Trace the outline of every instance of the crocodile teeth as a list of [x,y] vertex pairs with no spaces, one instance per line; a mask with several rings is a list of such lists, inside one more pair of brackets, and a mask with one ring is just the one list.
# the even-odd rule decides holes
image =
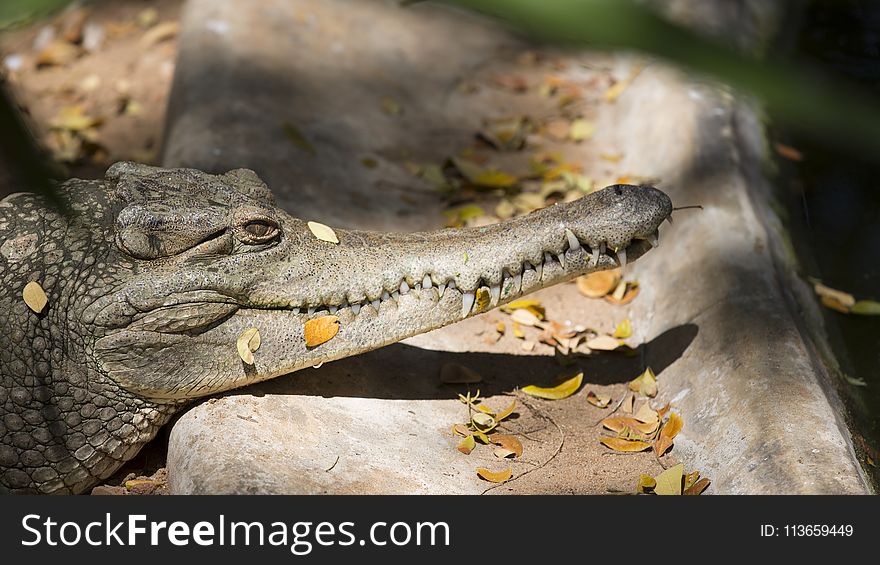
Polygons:
[[490,304],[497,305],[500,297],[501,289],[501,285],[490,286],[489,292],[490,296]]
[[358,303],[351,306],[351,310],[354,315],[358,315],[360,311],[361,307],[362,306]]
[[338,307],[336,306],[330,306],[329,309],[329,313],[330,315],[334,315],[337,313],[338,309]]
[[547,252],[544,252],[544,263],[549,265],[549,263],[553,261],[553,257],[551,253]]
[[544,265],[543,263],[539,262],[534,267],[539,281],[542,280],[542,277]]
[[443,295],[446,288],[446,283],[442,283],[437,286],[438,298],[442,298]]
[[625,267],[627,263],[627,259],[626,250],[625,248],[622,248],[617,251],[617,255],[619,263],[621,268]]
[[650,235],[649,235],[647,239],[650,244],[654,247],[659,247],[659,234],[656,232]]
[[429,275],[426,274],[423,279],[422,283],[422,287],[423,289],[427,289],[432,287],[432,281]]
[[309,307],[307,311],[307,314],[310,316],[315,314],[316,308],[314,307]]
[[670,224],[671,225],[675,224],[674,223],[671,215],[666,218],[666,219]]
[[381,300],[377,299],[371,302],[372,307],[378,312],[380,307],[381,302],[379,301]]
[[565,233],[568,240],[569,248],[572,250],[578,250],[581,246],[580,242],[570,229],[565,229]]
[[456,287],[456,283],[454,279],[452,279],[447,283],[448,288],[453,289],[457,288]]
[[594,266],[597,266],[598,264],[600,254],[600,250],[598,245],[592,248],[592,256],[591,258]]
[[402,281],[400,285],[399,291],[401,295],[407,294],[410,290],[410,288],[406,281]]
[[565,256],[564,251],[557,256],[557,259],[561,266],[564,271],[565,268]]
[[390,295],[386,289],[385,291],[383,291],[380,297],[381,302],[382,301],[386,301],[390,299]]
[[521,292],[522,284],[522,274],[518,274],[513,277],[513,284],[512,291],[514,294],[518,294]]
[[462,318],[467,317],[474,305],[475,299],[475,293],[471,292],[465,292],[462,296]]
[[397,291],[395,291],[391,293],[391,299],[398,303],[400,296],[400,295]]

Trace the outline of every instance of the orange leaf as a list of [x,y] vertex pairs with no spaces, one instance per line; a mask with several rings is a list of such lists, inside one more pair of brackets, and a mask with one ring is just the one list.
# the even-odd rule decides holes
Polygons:
[[492,434],[491,439],[492,443],[500,446],[513,452],[517,458],[523,454],[523,447],[520,441],[515,436],[503,434]]
[[642,441],[632,441],[619,438],[614,438],[606,437],[600,439],[600,442],[607,447],[615,451],[624,452],[641,452],[650,449],[651,445],[649,443]]
[[502,483],[508,481],[512,476],[512,470],[509,468],[502,471],[494,472],[482,467],[476,470],[477,474],[484,480],[495,483]]
[[660,432],[659,438],[654,445],[654,449],[657,455],[661,456],[673,446],[673,440],[683,427],[683,421],[679,415],[675,413],[671,413],[669,419]]
[[304,333],[307,347],[315,347],[328,341],[334,337],[339,331],[339,318],[336,316],[322,316],[322,317],[310,320],[305,323]]

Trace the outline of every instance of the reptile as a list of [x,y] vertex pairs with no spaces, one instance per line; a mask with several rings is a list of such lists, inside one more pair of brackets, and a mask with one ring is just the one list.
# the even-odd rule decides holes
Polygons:
[[[335,229],[330,237],[317,237],[309,224],[276,207],[270,189],[251,170],[239,169],[216,175],[192,169],[167,169],[125,162],[112,165],[102,180],[67,180],[58,189],[71,208],[63,216],[37,194],[17,193],[0,200],[0,329],[4,337],[0,357],[0,493],[83,493],[107,477],[138,452],[172,416],[190,401],[377,348],[460,320],[540,289],[592,271],[617,267],[642,256],[656,244],[659,225],[672,214],[671,199],[651,186],[613,185],[580,198],[491,225],[413,233],[388,233]],[[316,346],[306,346],[306,321],[329,315],[338,317],[338,334]],[[249,361],[237,350],[240,335],[256,327],[261,342]],[[48,301],[43,305],[25,300],[24,287],[36,282]]]

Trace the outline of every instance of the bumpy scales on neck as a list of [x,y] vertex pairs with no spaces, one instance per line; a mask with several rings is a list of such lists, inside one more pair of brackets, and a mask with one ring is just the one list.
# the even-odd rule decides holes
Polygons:
[[[335,230],[339,244],[317,239],[305,222],[275,207],[270,191],[251,170],[237,170],[217,176],[187,169],[170,170],[119,162],[102,181],[70,180],[61,186],[75,213],[67,218],[53,213],[33,194],[13,194],[0,203],[0,329],[5,339],[0,354],[0,492],[81,493],[110,475],[137,452],[184,402],[373,349],[441,327],[547,286],[641,257],[656,241],[657,229],[673,208],[667,196],[655,188],[615,185],[580,199],[491,226],[404,234]],[[307,320],[331,313],[339,317],[339,333],[326,343],[307,348],[303,330]],[[243,361],[235,342],[248,328],[258,328],[261,340],[252,364]],[[23,300],[23,287],[37,281],[49,300],[38,313]]]

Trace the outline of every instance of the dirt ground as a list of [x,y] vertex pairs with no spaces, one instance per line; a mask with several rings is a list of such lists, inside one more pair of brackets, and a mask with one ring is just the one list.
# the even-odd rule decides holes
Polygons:
[[[99,178],[110,163],[128,159],[157,165],[162,142],[167,102],[175,65],[177,23],[182,2],[178,0],[97,2],[0,35],[0,59],[21,107],[30,117],[37,135],[74,177]],[[674,453],[658,460],[652,452],[618,453],[603,446],[598,439],[615,435],[598,424],[629,394],[627,382],[639,373],[627,373],[597,381],[586,374],[584,387],[568,399],[549,401],[517,394],[539,424],[546,444],[536,451],[552,453],[522,475],[516,486],[487,484],[487,489],[520,493],[571,493],[634,492],[641,473],[654,476],[674,464]],[[553,79],[554,62],[537,60],[533,52],[524,52],[510,63],[509,71],[490,78],[493,87],[523,95],[518,103],[521,107],[529,95],[545,106],[549,95],[564,109],[559,116],[539,116],[539,134],[543,136],[547,149],[565,154],[579,135],[589,139],[590,132],[573,133],[574,121],[592,118],[592,101],[611,96],[618,79],[599,73],[576,89],[567,80]],[[555,192],[551,188],[527,197],[511,200],[477,191],[464,199],[450,200],[449,223],[471,225],[569,197],[580,188],[568,186]],[[110,494],[156,494],[164,492],[166,431],[95,493]],[[514,336],[509,315],[497,312],[470,322],[489,352],[497,341],[519,349],[521,340]],[[522,124],[497,123],[488,127],[475,146],[478,151],[490,145],[516,144],[515,137],[523,133]],[[630,180],[613,166],[618,157],[610,147],[587,166],[595,175],[596,184]],[[625,307],[612,307],[598,299],[600,313],[609,316],[602,326],[609,334],[624,316]],[[555,465],[556,456],[563,451],[575,452],[585,468],[572,469],[570,464]],[[426,182],[445,182],[441,171],[422,167],[412,172]],[[553,357],[556,347],[539,342],[529,327],[532,350]],[[548,318],[565,319],[565,303],[546,304]],[[606,409],[590,405],[586,399],[590,392],[613,399]],[[397,101],[390,98],[382,100],[382,110],[390,116],[401,112]],[[508,153],[492,163],[504,169],[517,167]],[[619,366],[618,361],[591,360],[586,367],[609,367]],[[565,300],[585,300],[571,284],[565,292]],[[521,430],[528,456],[530,438],[527,430]],[[505,335],[493,334],[499,323],[506,323]],[[475,201],[491,212],[466,208]],[[566,96],[578,99],[570,106],[559,101]],[[574,170],[574,184],[588,180]],[[622,353],[600,353],[599,357],[622,357]],[[364,159],[363,167],[374,168],[374,162]],[[505,181],[496,177],[487,182],[501,184]],[[553,384],[550,376],[538,384]],[[452,450],[459,439],[450,439]],[[463,83],[462,90],[474,87]]]

